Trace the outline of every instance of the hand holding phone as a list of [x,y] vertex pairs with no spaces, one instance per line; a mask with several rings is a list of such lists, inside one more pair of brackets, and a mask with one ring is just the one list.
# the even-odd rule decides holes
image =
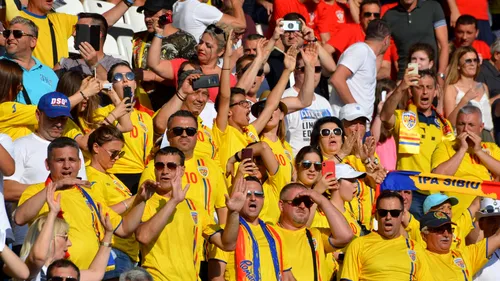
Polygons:
[[123,96],[124,98],[128,98],[130,99],[126,101],[126,104],[132,104],[133,102],[133,96],[132,92],[131,87],[127,86],[123,88],[123,94],[124,92]]
[[219,75],[217,74],[212,74],[210,75],[202,75],[197,79],[193,81],[193,90],[196,90],[202,88],[208,88],[219,87]]
[[332,160],[327,160],[322,163],[322,174],[323,176],[327,173],[331,172],[333,174],[329,176],[328,175],[327,179],[330,178],[335,177],[335,162]]
[[[413,74],[418,75],[419,73],[418,67],[418,63],[408,63],[408,70],[409,68],[408,74]],[[414,80],[412,81],[414,85],[416,85],[418,84],[418,80]]]
[[253,158],[253,149],[251,148],[246,148],[241,151],[242,158],[241,156],[242,161],[243,160],[249,158]]
[[76,32],[74,44],[74,49],[79,50],[80,43],[87,42],[93,47],[95,51],[99,51],[100,49],[100,27],[101,26],[97,25],[76,24],[75,28]]

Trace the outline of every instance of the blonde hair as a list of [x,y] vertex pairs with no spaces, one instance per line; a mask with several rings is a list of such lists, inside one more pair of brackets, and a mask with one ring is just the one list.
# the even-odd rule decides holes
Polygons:
[[[460,78],[461,74],[459,72],[458,68],[460,63],[460,59],[466,54],[468,53],[472,53],[476,54],[476,58],[480,59],[477,52],[473,47],[469,46],[463,46],[465,47],[460,47],[455,50],[451,59],[449,66],[449,70],[448,75],[446,78],[445,84],[445,88],[446,90],[446,86],[456,84]],[[475,80],[479,73],[480,64],[478,62],[476,72],[474,76],[474,80]]]
[[[28,256],[36,240],[40,234],[45,223],[47,219],[47,215],[44,215],[37,218],[29,228],[23,244],[20,253],[21,258]],[[60,235],[68,233],[69,229],[69,225],[64,219],[56,217],[54,224],[53,234],[54,232],[54,239],[56,235]],[[50,246],[49,251],[54,251]]]

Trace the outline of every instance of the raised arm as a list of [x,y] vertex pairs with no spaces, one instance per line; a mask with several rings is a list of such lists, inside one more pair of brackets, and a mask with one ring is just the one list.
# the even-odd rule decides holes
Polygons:
[[162,38],[164,33],[164,29],[159,26],[158,19],[153,19],[153,23],[155,31],[156,32],[151,43],[150,47],[148,51],[147,63],[147,67],[163,78],[169,80],[174,80],[174,72],[171,64],[169,60],[161,60],[161,54]]
[[250,90],[257,76],[258,72],[263,66],[266,61],[264,47],[270,44],[265,38],[258,39],[256,51],[257,53],[255,58],[250,65],[250,67],[246,70],[238,81],[236,87],[244,89],[246,94]]
[[[223,66],[221,71],[220,84],[219,90],[217,114],[215,122],[216,122],[218,128],[223,132],[225,131],[228,124],[228,117],[230,105],[230,97],[231,93],[230,78],[231,73],[230,62],[230,58],[232,54],[232,45],[231,40],[227,40],[223,60]],[[231,38],[233,32],[231,29],[228,33],[228,38]]]
[[[4,175],[6,176],[10,176],[14,174],[15,170],[15,163],[13,158],[9,153],[4,147],[1,143],[0,145],[0,172]],[[13,149],[12,142],[9,137],[10,147],[12,147]]]
[[[124,14],[129,8],[125,2],[126,0],[118,2],[113,8],[112,8],[103,14],[103,15],[107,22],[109,27],[113,26]],[[133,0],[132,3],[130,4],[133,4]]]
[[[458,146],[454,155],[448,160],[440,164],[433,169],[432,172],[433,173],[451,176],[454,176],[460,165],[468,149],[468,145],[467,141],[468,133],[464,132],[457,137],[457,141],[459,141]],[[446,149],[441,149],[439,145],[434,152],[433,155],[435,154],[437,155],[443,153],[447,153]],[[433,160],[436,157],[432,156]]]
[[296,46],[291,46],[288,50],[286,54],[285,53],[284,64],[285,68],[278,82],[272,90],[267,99],[263,110],[259,116],[252,124],[255,128],[258,134],[262,131],[274,112],[278,106],[279,102],[289,80],[290,74],[294,71],[296,64],[296,58],[298,51]]
[[481,136],[478,135],[474,133],[469,133],[468,131],[468,137],[474,144],[475,145],[471,148],[473,151],[474,155],[478,157],[480,161],[490,172],[496,176],[500,176],[500,161],[497,160],[493,157],[487,152],[484,151],[482,146],[481,143]]
[[[243,9],[243,4],[244,0],[230,0],[233,10],[232,8],[233,15],[223,14],[222,18],[218,21],[225,24],[226,24],[230,26],[234,29],[246,29],[246,22],[245,15]],[[230,38],[232,37],[227,37]]]
[[102,89],[99,80],[92,77],[85,77],[87,78],[83,79],[80,87],[78,91],[68,98],[70,102],[71,110],[75,107],[80,103],[85,100],[87,100],[91,97],[97,95],[101,90]]
[[27,279],[29,275],[30,271],[26,265],[10,248],[5,245],[3,249],[1,250],[0,255],[2,260],[4,264],[3,270],[11,277],[23,280]]
[[[437,42],[439,49],[438,48],[439,53],[439,57],[438,63],[439,67],[438,69],[438,73],[447,73],[448,62],[449,58],[449,53],[448,34],[447,27],[446,25],[438,27],[434,30]],[[444,81],[439,77],[438,78],[439,84],[444,87]]]
[[[444,107],[445,116],[450,122],[454,127],[456,124],[458,113],[461,108],[469,103],[470,101],[483,94],[482,89],[484,88],[480,87],[478,90],[476,87],[472,87],[467,91],[457,105],[456,100],[457,92],[456,88],[452,85],[448,85],[445,92]],[[481,86],[480,82],[478,85]]]

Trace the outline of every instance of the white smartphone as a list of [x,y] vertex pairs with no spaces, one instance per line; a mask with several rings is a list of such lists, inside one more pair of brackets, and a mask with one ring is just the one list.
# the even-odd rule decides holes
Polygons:
[[[418,63],[408,63],[408,69],[412,68],[410,69],[413,69],[409,71],[408,74],[414,74],[418,75],[419,71],[418,73]],[[418,85],[418,81],[416,80],[414,81],[413,82],[414,85]]]
[[106,83],[103,85],[103,89],[110,90],[111,90],[112,86],[112,83]]
[[381,101],[384,102],[386,101],[387,93],[386,89],[385,91],[384,89],[381,93]]

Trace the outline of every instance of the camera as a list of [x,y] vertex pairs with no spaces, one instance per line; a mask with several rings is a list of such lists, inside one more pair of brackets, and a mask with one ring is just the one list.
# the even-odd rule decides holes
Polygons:
[[172,17],[171,15],[167,15],[165,14],[161,16],[158,19],[158,24],[161,26],[166,26],[164,25],[168,24],[172,22]]
[[301,31],[302,27],[302,22],[297,20],[293,20],[287,21],[289,20],[283,20],[282,22],[281,20],[282,26],[284,31]]

